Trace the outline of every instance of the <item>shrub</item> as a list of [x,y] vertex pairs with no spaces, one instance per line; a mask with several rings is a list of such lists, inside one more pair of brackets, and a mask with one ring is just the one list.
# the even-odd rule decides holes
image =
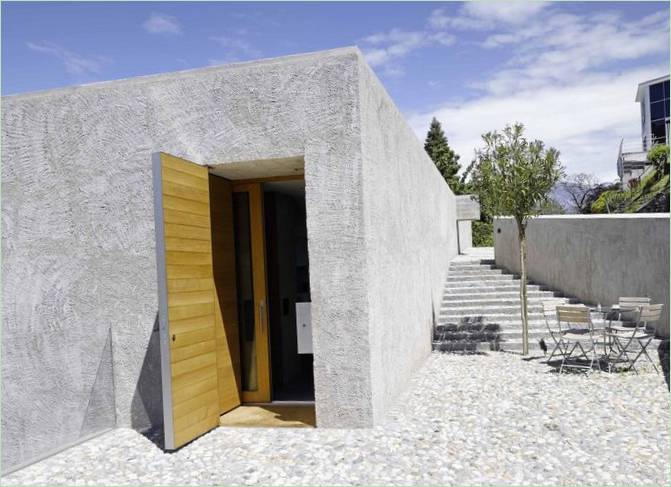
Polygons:
[[592,213],[614,213],[619,212],[619,207],[628,201],[630,197],[630,193],[628,191],[608,190],[601,193],[591,206]]
[[659,179],[661,179],[664,175],[669,174],[669,146],[663,144],[659,144],[652,147],[652,149],[648,152],[647,159],[650,163],[654,165],[656,171]]
[[472,224],[472,242],[474,247],[491,247],[494,245],[493,228],[493,222],[473,221]]

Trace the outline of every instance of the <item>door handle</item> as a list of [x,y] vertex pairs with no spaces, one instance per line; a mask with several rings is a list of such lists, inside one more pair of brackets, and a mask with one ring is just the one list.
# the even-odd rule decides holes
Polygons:
[[262,299],[259,303],[259,321],[261,330],[265,332],[265,304],[263,300]]

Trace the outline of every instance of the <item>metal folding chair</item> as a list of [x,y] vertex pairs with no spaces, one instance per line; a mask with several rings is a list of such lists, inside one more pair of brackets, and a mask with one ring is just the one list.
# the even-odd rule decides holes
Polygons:
[[[585,306],[579,305],[562,305],[556,307],[557,319],[558,323],[564,323],[566,327],[559,337],[561,348],[565,351],[560,368],[559,372],[562,373],[564,368],[581,368],[592,370],[596,360],[597,362],[595,333],[589,309]],[[582,364],[577,360],[584,359],[589,362],[589,365]],[[579,349],[580,353],[575,356],[576,349]],[[570,360],[577,361],[573,364],[567,362]]]
[[[647,349],[650,343],[655,338],[657,323],[661,318],[663,310],[663,304],[652,305],[641,305],[638,309],[638,315],[633,328],[621,326],[611,327],[607,336],[612,340],[613,346],[613,351],[618,354],[610,360],[609,367],[610,372],[611,366],[622,362],[630,364],[627,370],[633,370],[638,374],[635,364],[643,354],[644,354],[657,373],[660,373],[654,362],[648,354]],[[648,328],[652,325],[652,329]]]
[[542,301],[543,313],[549,335],[555,344],[549,357],[546,362],[549,363],[557,351],[563,356],[566,352],[562,346],[561,338],[562,332],[561,324],[557,319],[556,307],[567,303],[566,298],[553,298]]

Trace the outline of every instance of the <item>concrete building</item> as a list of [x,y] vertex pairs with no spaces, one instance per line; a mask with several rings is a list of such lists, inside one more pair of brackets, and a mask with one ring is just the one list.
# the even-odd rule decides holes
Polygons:
[[635,101],[640,104],[641,120],[641,141],[632,142],[622,140],[619,147],[617,163],[618,173],[623,187],[627,188],[631,181],[639,179],[650,167],[647,161],[647,153],[654,144],[669,144],[669,127],[670,113],[669,102],[670,96],[669,75],[660,77],[640,83],[637,90]]
[[[95,84],[2,98],[3,363],[2,456],[4,472],[109,428],[131,426],[140,430],[164,425],[166,448],[176,448],[219,424],[218,416],[242,403],[284,400],[314,400],[317,427],[367,427],[377,424],[430,352],[432,329],[449,260],[458,253],[458,214],[456,199],[357,48],[344,49]],[[312,341],[296,330],[296,303],[310,303]]]

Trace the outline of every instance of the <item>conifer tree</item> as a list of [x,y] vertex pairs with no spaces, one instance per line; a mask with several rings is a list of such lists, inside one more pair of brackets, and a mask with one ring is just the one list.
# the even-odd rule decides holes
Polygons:
[[459,157],[450,147],[446,136],[439,121],[434,117],[431,122],[427,135],[424,148],[454,193],[459,195],[462,191],[462,185],[460,179],[457,174],[461,167],[458,162]]

